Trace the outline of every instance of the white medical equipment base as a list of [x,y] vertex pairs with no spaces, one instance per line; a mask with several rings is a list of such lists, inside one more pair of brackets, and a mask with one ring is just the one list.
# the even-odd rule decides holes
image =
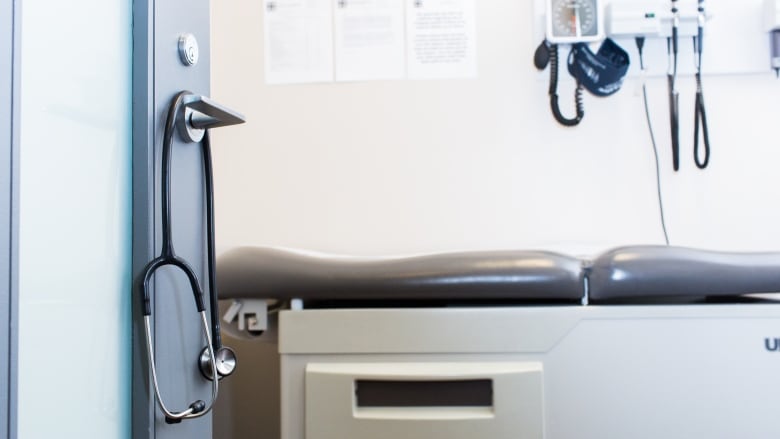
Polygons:
[[[719,305],[500,307],[405,309],[340,309],[284,311],[279,317],[278,347],[281,365],[281,439],[485,439],[724,438],[780,438],[780,306],[771,303]],[[428,382],[478,381],[488,381],[493,399],[489,405],[444,407],[410,406],[360,407],[356,397],[357,382],[420,382],[422,392]],[[415,401],[415,386],[408,386],[408,400]]]

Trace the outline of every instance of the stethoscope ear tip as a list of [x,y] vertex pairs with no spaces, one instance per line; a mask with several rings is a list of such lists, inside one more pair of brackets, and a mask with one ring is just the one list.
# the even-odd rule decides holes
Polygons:
[[181,423],[183,419],[187,419],[205,411],[206,409],[206,405],[205,401],[201,400],[197,400],[191,404],[186,411],[179,413],[175,414],[179,417],[174,417],[166,416],[165,420],[166,424],[176,424]]
[[190,405],[190,409],[192,409],[192,414],[196,414],[201,412],[205,410],[206,406],[206,403],[202,400],[197,400]]

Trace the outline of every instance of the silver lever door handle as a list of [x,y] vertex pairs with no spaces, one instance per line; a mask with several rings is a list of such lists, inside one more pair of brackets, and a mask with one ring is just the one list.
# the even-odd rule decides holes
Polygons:
[[203,138],[205,134],[205,130],[215,128],[245,123],[245,117],[241,114],[213,101],[209,98],[201,95],[190,94],[183,97],[183,105],[177,124],[181,135],[184,140],[188,142],[200,142]]

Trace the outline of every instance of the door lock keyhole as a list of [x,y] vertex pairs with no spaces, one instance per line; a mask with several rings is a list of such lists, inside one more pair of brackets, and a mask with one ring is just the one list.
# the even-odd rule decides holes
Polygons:
[[185,66],[193,66],[197,64],[199,57],[199,49],[197,40],[193,34],[189,33],[186,33],[179,36],[178,49],[181,61]]

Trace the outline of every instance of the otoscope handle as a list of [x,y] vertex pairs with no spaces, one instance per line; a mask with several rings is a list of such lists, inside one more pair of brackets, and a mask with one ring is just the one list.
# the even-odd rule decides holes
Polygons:
[[675,171],[679,171],[680,163],[679,138],[679,95],[674,88],[675,87],[674,82],[675,80],[673,75],[667,75],[668,81],[670,103],[670,116],[671,138],[673,161],[673,167]]
[[696,46],[697,52],[700,56],[703,52],[703,37],[704,31],[703,27],[699,27],[698,30],[697,44]]

